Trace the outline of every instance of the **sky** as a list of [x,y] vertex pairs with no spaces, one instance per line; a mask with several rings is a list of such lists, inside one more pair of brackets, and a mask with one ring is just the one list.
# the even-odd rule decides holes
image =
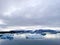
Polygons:
[[60,0],[0,0],[0,30],[6,31],[5,30],[19,29],[37,29],[42,28],[47,29],[45,28],[52,29],[59,29],[60,31]]

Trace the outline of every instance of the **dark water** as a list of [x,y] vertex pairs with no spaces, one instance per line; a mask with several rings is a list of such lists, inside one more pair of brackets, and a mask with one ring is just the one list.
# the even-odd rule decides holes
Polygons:
[[[60,45],[60,34],[54,34],[52,37],[49,33],[50,36],[49,37],[45,36],[48,38],[44,39],[45,38],[41,39],[26,39],[24,35],[21,37],[18,35],[19,36],[16,35],[14,36],[15,38],[11,40],[7,39],[0,39],[0,45]],[[55,36],[55,37],[54,38],[54,36]],[[23,38],[22,39],[22,37],[23,37]]]

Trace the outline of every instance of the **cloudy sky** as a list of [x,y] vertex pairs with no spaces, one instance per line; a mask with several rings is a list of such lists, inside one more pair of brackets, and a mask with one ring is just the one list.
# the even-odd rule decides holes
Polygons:
[[51,28],[49,27],[53,28],[54,27],[59,29],[60,27],[60,0],[0,0],[0,30],[9,29],[7,30],[14,29],[20,29],[18,28],[22,29],[21,28],[25,29],[27,27],[32,28],[36,28],[37,25],[37,28],[42,28],[40,27],[45,28],[43,27],[47,27]]

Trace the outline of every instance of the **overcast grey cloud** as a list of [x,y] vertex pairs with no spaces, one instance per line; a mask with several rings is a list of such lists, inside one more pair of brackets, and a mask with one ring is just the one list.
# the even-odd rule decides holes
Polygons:
[[0,27],[13,26],[31,26],[38,25],[45,26],[49,26],[56,27],[54,26],[59,27],[60,27],[60,0],[0,0],[0,20],[4,20],[2,21],[0,21],[1,22]]

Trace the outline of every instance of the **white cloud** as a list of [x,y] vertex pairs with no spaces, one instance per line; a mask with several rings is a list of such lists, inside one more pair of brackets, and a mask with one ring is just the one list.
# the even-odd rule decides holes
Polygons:
[[44,29],[50,29],[59,31],[60,29],[60,27],[53,27],[41,26],[37,25],[39,26],[9,26],[5,28],[1,28],[0,31],[6,31],[17,30],[32,30],[35,31],[33,30]]
[[3,14],[5,16],[13,16],[13,13],[15,13],[15,11],[20,10],[20,8],[12,7],[12,6],[8,8]]
[[[4,1],[0,0],[1,3],[0,3],[1,5],[0,5],[0,12],[2,12],[3,14],[0,14],[0,19],[3,19],[3,21],[0,20],[0,24],[7,24],[8,27],[10,28],[8,28],[8,31],[9,29],[17,29],[18,28],[18,29],[26,29],[25,27],[20,27],[20,26],[27,26],[27,27],[32,26],[32,27],[28,28],[27,29],[32,29],[35,28],[36,29],[37,27],[34,27],[33,25],[41,25],[41,26],[45,26],[45,29],[60,29],[59,27],[60,27],[60,1],[59,0],[12,0],[10,1],[10,0],[6,0],[6,1],[5,0]],[[4,27],[4,25],[0,27]],[[18,25],[20,28],[18,28]],[[51,26],[51,27],[48,27],[48,26]],[[17,26],[15,27],[15,25]],[[44,28],[44,27],[41,27]],[[9,17],[11,17],[9,18]],[[6,21],[4,22],[4,21]],[[10,26],[12,26],[10,27]],[[57,27],[55,28],[55,27]],[[2,2],[1,1],[2,1]],[[5,22],[6,22],[6,23]],[[5,26],[6,27],[6,26]],[[58,28],[57,28],[58,27]],[[6,29],[7,29],[7,28]]]
[[5,20],[0,19],[0,25],[5,25],[7,24],[3,21]]

